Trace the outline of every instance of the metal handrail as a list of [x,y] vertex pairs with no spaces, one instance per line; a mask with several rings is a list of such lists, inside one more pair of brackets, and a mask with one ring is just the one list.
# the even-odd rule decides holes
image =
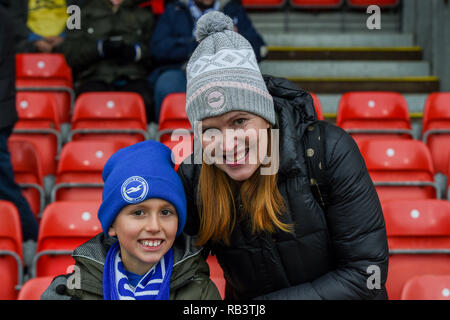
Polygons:
[[33,258],[31,270],[31,278],[35,278],[36,276],[36,272],[38,260],[43,256],[46,255],[72,255],[73,251],[74,250],[58,250],[54,249],[56,250],[44,250],[36,254]]
[[22,260],[19,255],[15,252],[8,250],[0,250],[0,255],[4,255],[11,256],[16,260],[18,268],[18,277],[17,284],[15,287],[16,290],[20,290],[23,284],[23,267]]
[[50,202],[55,202],[56,197],[56,193],[59,189],[66,188],[103,188],[104,184],[102,183],[82,183],[72,182],[68,182],[66,183],[59,183],[53,186],[51,193]]

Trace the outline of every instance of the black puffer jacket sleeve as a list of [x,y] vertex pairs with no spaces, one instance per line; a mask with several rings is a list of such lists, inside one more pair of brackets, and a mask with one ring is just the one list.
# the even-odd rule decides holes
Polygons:
[[388,263],[388,247],[384,219],[380,203],[375,188],[366,168],[363,158],[355,142],[344,130],[332,125],[327,125],[325,131],[325,147],[327,176],[332,187],[329,195],[330,203],[326,211],[326,217],[336,268],[311,282],[287,288],[259,297],[259,299],[387,299],[384,285],[387,277]]

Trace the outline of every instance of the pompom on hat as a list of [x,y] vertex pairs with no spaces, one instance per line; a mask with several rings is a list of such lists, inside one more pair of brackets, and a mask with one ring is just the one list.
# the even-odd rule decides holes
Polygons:
[[178,223],[177,236],[182,233],[186,219],[186,198],[183,185],[178,175],[174,169],[174,164],[171,157],[172,151],[166,146],[156,141],[148,140],[130,146],[119,150],[110,157],[105,165],[102,174],[104,184],[102,196],[102,203],[98,212],[98,218],[100,222],[104,233],[107,234],[113,222],[123,207],[132,204],[137,204],[152,198],[157,198],[165,200],[172,204],[176,209],[178,217]]
[[263,118],[271,124],[275,124],[275,112],[272,97],[268,91],[259,68],[253,48],[245,38],[235,31],[232,19],[219,11],[214,11],[204,14],[198,21],[196,27],[196,39],[200,42],[187,64],[187,77],[186,110],[189,120],[196,134],[196,122],[211,117],[219,116],[231,111],[243,111],[255,114]]

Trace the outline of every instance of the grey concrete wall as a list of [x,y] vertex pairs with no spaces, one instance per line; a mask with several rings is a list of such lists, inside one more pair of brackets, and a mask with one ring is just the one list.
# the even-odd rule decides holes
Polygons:
[[422,47],[425,59],[430,61],[432,74],[440,77],[440,85],[441,91],[450,91],[450,0],[403,0],[403,9],[402,28],[403,32],[412,32],[415,36],[415,44]]

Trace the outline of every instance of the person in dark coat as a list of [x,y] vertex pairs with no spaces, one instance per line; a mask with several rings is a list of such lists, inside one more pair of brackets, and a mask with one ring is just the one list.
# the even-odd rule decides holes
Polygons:
[[0,0],[0,178],[0,199],[10,201],[15,204],[20,214],[23,237],[23,241],[32,240],[37,240],[38,225],[27,201],[23,196],[20,188],[15,181],[11,159],[8,147],[8,139],[14,126],[18,119],[16,108],[15,69],[14,35],[11,31],[13,28],[13,22],[9,13],[5,7],[9,4],[9,0]]
[[236,30],[250,42],[259,62],[266,54],[266,45],[261,35],[257,32],[244,8],[239,0],[172,0],[166,4],[164,12],[159,18],[151,39],[152,56],[157,66],[152,72],[149,78],[150,87],[153,87],[156,118],[158,122],[161,105],[164,97],[171,93],[186,91],[186,80],[185,67],[188,60],[197,45],[194,35],[196,22],[201,15],[212,10],[218,10],[233,18]]
[[[196,37],[200,41],[187,66],[187,86],[186,111],[195,133],[194,154],[181,164],[178,171],[187,193],[188,215],[185,233],[198,235],[198,244],[208,247],[217,257],[226,281],[225,299],[388,299],[385,287],[388,268],[388,249],[385,224],[380,202],[360,152],[354,140],[343,130],[330,123],[322,121],[316,127],[316,116],[311,95],[284,79],[261,75],[251,45],[233,29],[232,20],[219,12],[205,14],[198,22]],[[328,182],[327,203],[324,207],[312,191],[307,168],[307,159],[323,151],[325,160],[316,165],[324,172]],[[317,139],[323,142],[324,150],[310,148],[305,150],[302,143],[307,131],[322,130]],[[202,147],[199,153],[195,144],[197,138]],[[257,131],[268,134],[256,135]]]
[[92,0],[85,3],[81,11],[81,29],[66,29],[67,36],[62,43],[55,48],[55,52],[63,53],[74,74],[75,88],[77,95],[87,92],[106,91],[126,91],[138,93],[144,100],[148,122],[153,121],[154,113],[152,104],[152,96],[147,81],[147,76],[151,67],[150,47],[148,41],[151,37],[154,24],[154,18],[151,10],[140,8],[135,0]]

